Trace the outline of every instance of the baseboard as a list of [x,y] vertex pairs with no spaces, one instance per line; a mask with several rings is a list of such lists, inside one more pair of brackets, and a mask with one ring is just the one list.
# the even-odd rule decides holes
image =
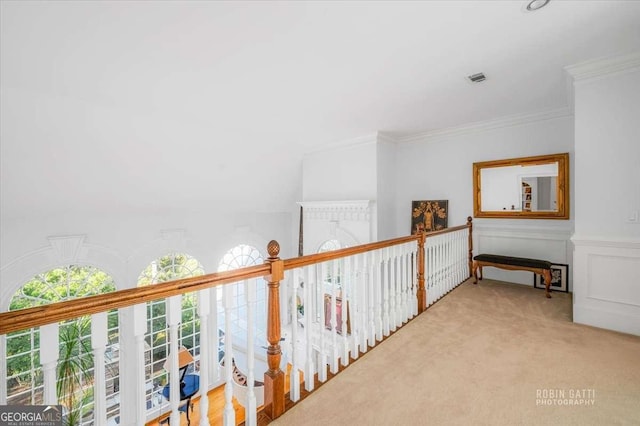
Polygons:
[[635,313],[629,313],[615,312],[603,309],[584,306],[576,303],[573,310],[573,322],[621,332],[640,336],[640,309]]

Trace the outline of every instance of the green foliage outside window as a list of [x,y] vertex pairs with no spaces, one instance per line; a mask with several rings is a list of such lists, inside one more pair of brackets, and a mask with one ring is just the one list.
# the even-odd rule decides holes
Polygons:
[[[115,286],[111,277],[103,271],[90,266],[71,265],[66,267],[56,268],[36,276],[20,288],[15,294],[10,303],[9,310],[15,310],[38,306],[108,292],[115,291]],[[18,404],[37,404],[42,403],[42,392],[28,392],[29,389],[41,387],[43,383],[39,354],[39,329],[28,329],[8,334],[6,341],[6,363],[8,402]],[[117,315],[108,315],[108,326],[111,331],[110,341],[117,340]],[[67,332],[69,323],[61,324],[60,330],[61,352],[63,349],[64,337]],[[90,328],[84,327],[81,341],[89,342]],[[64,359],[62,351],[60,359]],[[66,395],[61,395],[61,401]]]

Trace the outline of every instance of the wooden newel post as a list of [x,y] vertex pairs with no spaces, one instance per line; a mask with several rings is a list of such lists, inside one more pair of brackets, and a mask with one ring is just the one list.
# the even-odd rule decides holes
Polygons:
[[425,245],[426,235],[423,229],[421,227],[418,232],[419,239],[418,237],[417,267],[418,271],[417,275],[418,285],[417,293],[418,305],[418,315],[426,310],[426,301],[425,276]]
[[272,420],[276,419],[284,413],[285,407],[285,378],[284,373],[280,368],[281,356],[282,356],[280,344],[281,334],[281,328],[279,298],[279,288],[280,282],[284,277],[284,262],[278,257],[280,249],[279,243],[273,240],[268,243],[267,249],[269,257],[265,262],[271,265],[271,273],[266,278],[268,286],[267,329],[267,338],[269,345],[267,351],[268,370],[265,374],[264,379],[264,412]]
[[470,215],[467,219],[468,233],[468,243],[469,249],[468,254],[469,276],[469,277],[473,276],[472,266],[473,264],[473,244],[472,233],[473,229],[472,220],[473,220],[471,216]]

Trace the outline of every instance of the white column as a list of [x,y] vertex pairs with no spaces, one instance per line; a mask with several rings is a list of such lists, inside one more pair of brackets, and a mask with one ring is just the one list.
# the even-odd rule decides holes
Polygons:
[[198,291],[198,301],[197,312],[200,319],[200,366],[199,370],[200,378],[199,388],[200,396],[200,426],[209,426],[208,416],[209,404],[208,396],[209,384],[209,373],[211,361],[210,352],[209,318],[210,310],[210,289],[206,289]]
[[167,319],[167,325],[169,328],[169,341],[170,345],[169,358],[169,365],[170,369],[169,373],[170,393],[169,398],[171,409],[170,422],[176,425],[180,424],[180,414],[179,410],[180,400],[180,381],[178,357],[179,348],[178,333],[178,328],[181,321],[181,310],[182,295],[176,295],[166,299]]
[[59,356],[59,323],[55,323],[45,325],[40,327],[40,361],[42,366],[44,387],[43,403],[46,405],[54,405],[58,404],[58,400],[56,390],[56,366]]
[[91,343],[93,352],[94,364],[94,420],[97,425],[106,424],[107,420],[105,362],[104,355],[108,337],[107,312],[101,312],[91,316]]

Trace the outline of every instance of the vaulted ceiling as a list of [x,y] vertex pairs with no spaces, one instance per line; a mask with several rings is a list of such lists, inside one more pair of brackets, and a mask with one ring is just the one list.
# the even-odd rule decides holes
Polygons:
[[[3,218],[72,211],[148,211],[185,206],[197,209],[223,203],[269,210],[287,210],[300,193],[302,153],[381,130],[401,140],[408,135],[501,117],[569,107],[565,66],[597,58],[640,50],[640,1],[553,1],[537,12],[525,12],[526,1],[504,1],[346,2],[57,2],[1,1],[1,212]],[[487,81],[472,85],[465,77],[476,72],[486,73]]]

